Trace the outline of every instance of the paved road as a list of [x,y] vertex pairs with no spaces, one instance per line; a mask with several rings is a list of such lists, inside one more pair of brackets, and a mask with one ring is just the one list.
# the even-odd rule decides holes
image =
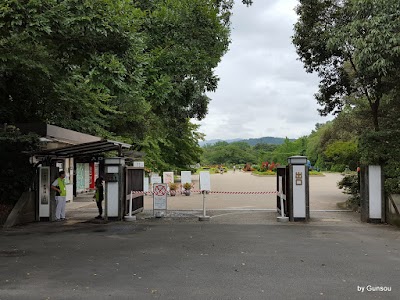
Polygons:
[[[49,299],[259,299],[400,299],[399,277],[400,267],[400,231],[392,227],[383,225],[360,224],[356,226],[340,226],[330,223],[323,225],[318,223],[300,224],[243,225],[231,224],[197,223],[182,218],[178,220],[155,219],[143,220],[133,224],[120,222],[107,224],[80,223],[76,224],[42,223],[0,231],[0,300]],[[369,286],[389,286],[392,292],[358,292],[356,288]]]
[[[269,224],[276,223],[276,194],[249,195],[221,194],[209,194],[206,198],[207,214],[214,217],[211,222],[220,224],[236,222],[236,224]],[[311,220],[315,222],[330,223],[359,223],[360,218],[359,214],[351,213],[325,213],[317,210],[337,210],[337,204],[346,201],[347,197],[335,184],[341,179],[341,174],[328,173],[322,177],[310,177],[310,198]],[[223,175],[217,174],[211,175],[211,186],[213,191],[234,192],[276,192],[276,177],[262,177],[254,176],[249,173],[239,172],[230,172]],[[191,196],[178,195],[174,197],[168,197],[168,209],[171,216],[186,216],[193,219],[201,214],[203,203],[202,194],[192,192]],[[70,219],[69,223],[86,221],[93,218],[97,215],[97,208],[90,195],[79,197],[79,202],[67,203],[67,215]],[[152,196],[145,196],[145,214],[141,214],[138,218],[146,218],[152,216],[153,203]],[[193,181],[195,185],[195,189],[199,189],[198,184],[198,175],[193,175]]]
[[[229,172],[222,175],[216,174],[211,174],[211,187],[213,191],[232,192],[276,192],[276,176],[266,176],[262,177],[251,175],[250,173],[238,172]],[[336,184],[343,177],[337,173],[328,173],[321,177],[310,177],[310,210],[333,210],[337,209],[337,203],[346,201],[347,197],[338,189]],[[211,210],[216,209],[276,209],[276,194],[255,195],[216,194],[207,195],[207,208]],[[198,193],[193,193],[190,197],[179,195],[168,198],[168,208],[172,210],[195,210],[202,209],[202,196]],[[152,209],[152,197],[148,196],[145,200],[145,209]],[[195,184],[195,189],[199,189],[198,180],[198,175],[193,175],[193,181]]]
[[[257,198],[246,195],[238,198],[222,197],[209,200],[213,208],[208,210],[211,220],[205,223],[198,221],[199,212],[191,209],[201,208],[201,195],[187,197],[181,196],[170,199],[169,205],[178,208],[182,207],[190,210],[171,210],[168,218],[153,218],[149,209],[134,223],[121,222],[107,223],[93,219],[98,209],[88,196],[68,205],[67,215],[72,218],[64,223],[37,223],[0,231],[0,300],[49,299],[243,299],[400,299],[400,287],[398,283],[400,268],[400,230],[391,226],[360,223],[358,214],[350,212],[313,212],[311,221],[307,224],[301,223],[282,224],[276,222],[276,212],[265,210],[245,210],[246,206],[266,208],[274,208],[275,198]],[[274,178],[255,177],[248,174],[237,173],[212,176],[213,190],[254,191],[266,191],[275,189]],[[334,187],[339,175],[329,174],[325,177],[311,177],[311,208],[336,208],[336,202],[344,201],[345,197]],[[391,288],[391,292],[356,291],[366,286]]]

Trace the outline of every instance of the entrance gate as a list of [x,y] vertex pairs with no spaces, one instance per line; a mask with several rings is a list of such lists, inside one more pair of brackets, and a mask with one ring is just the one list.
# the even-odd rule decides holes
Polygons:
[[[289,217],[289,221],[308,221],[310,217],[309,198],[309,179],[307,163],[307,158],[303,156],[293,156],[288,158],[288,166],[284,167],[278,167],[277,172],[277,210],[282,216]],[[282,209],[282,203],[283,205],[283,212]]]

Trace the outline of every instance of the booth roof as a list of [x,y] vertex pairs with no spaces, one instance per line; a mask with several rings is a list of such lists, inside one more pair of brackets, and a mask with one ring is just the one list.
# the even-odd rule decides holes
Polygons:
[[40,152],[35,155],[40,156],[44,156],[67,157],[77,157],[81,156],[94,155],[110,151],[116,150],[121,153],[122,149],[131,149],[132,145],[115,141],[109,140],[101,140],[99,141],[91,142],[74,145],[61,148],[45,150]]

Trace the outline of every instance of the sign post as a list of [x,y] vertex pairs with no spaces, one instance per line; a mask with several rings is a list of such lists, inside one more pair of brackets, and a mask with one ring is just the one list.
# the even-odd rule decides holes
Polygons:
[[50,219],[50,183],[51,185],[50,178],[50,167],[41,167],[39,170],[39,221],[41,217],[42,218]]
[[167,201],[168,185],[164,183],[155,183],[153,186],[154,193],[153,194],[153,215],[156,217],[162,217],[166,215],[167,211]]
[[206,193],[210,191],[211,191],[210,177],[210,173],[207,171],[201,171],[200,174],[200,189],[203,195],[203,215],[199,217],[199,221],[208,221],[210,220],[210,216],[207,216],[206,213]]

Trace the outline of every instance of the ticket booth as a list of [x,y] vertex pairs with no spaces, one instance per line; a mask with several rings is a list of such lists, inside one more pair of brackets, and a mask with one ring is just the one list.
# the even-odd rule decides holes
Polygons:
[[309,177],[307,163],[307,157],[303,156],[293,156],[288,158],[288,174],[287,178],[288,182],[289,210],[289,221],[308,221],[310,216],[309,201]]

